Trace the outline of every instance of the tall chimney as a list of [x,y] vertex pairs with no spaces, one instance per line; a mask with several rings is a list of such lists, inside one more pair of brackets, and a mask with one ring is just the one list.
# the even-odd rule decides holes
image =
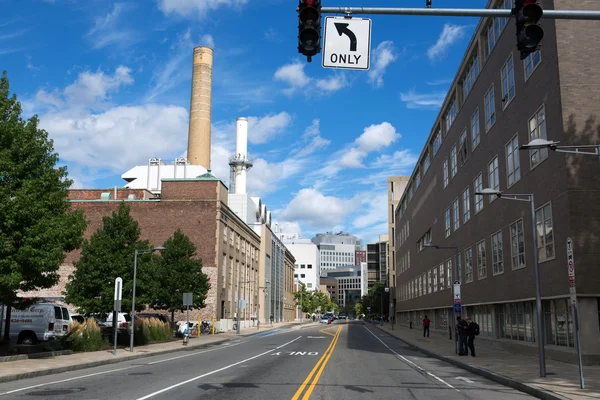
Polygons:
[[194,47],[193,60],[192,89],[191,97],[190,114],[187,158],[192,165],[199,165],[207,169],[211,168],[210,162],[211,150],[211,113],[212,91],[212,77],[213,49],[204,46]]
[[235,160],[238,161],[235,166],[235,194],[246,194],[246,183],[247,161],[248,161],[247,154],[248,118],[237,118],[236,123],[236,149]]

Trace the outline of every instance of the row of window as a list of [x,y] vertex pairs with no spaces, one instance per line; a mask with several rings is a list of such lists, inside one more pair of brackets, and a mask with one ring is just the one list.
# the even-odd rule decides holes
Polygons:
[[297,268],[303,269],[307,268],[308,269],[312,269],[313,265],[311,264],[295,264],[295,269],[299,269]]
[[[452,281],[453,263],[453,257],[443,263],[434,267],[401,286],[400,298],[404,301],[449,288]],[[536,240],[539,262],[543,262],[554,258],[554,240],[551,202],[537,209],[535,215],[537,235]],[[486,238],[472,246],[464,249],[464,283],[474,282],[474,272],[476,272],[478,281],[487,278],[488,270],[488,256],[486,252]],[[510,264],[513,271],[525,267],[525,253],[524,224],[522,218],[509,225]],[[505,264],[504,253],[503,231],[502,229],[490,235],[491,251],[491,262],[493,276],[504,273]],[[462,280],[462,259],[459,252],[458,280]]]
[[249,264],[253,261],[258,262],[259,256],[259,249],[253,246],[240,235],[235,233],[234,229],[230,227],[224,226],[223,229],[223,243],[228,243],[229,241],[230,246],[234,247],[241,251],[245,256],[243,261]]

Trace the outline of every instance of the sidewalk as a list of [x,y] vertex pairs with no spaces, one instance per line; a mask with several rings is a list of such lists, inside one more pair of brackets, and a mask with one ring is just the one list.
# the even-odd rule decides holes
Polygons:
[[411,329],[396,325],[392,331],[390,323],[385,323],[384,326],[375,325],[380,329],[433,357],[443,360],[492,380],[543,399],[600,399],[600,366],[583,366],[583,372],[585,383],[585,389],[580,389],[578,365],[546,359],[546,378],[539,378],[539,364],[537,356],[534,357],[492,348],[486,340],[475,340],[476,357],[456,355],[454,349],[454,340],[450,341],[447,334],[443,335],[432,331],[430,338],[424,338],[421,329]]
[[[283,322],[279,323],[261,325],[260,330],[255,327],[242,328],[239,336],[234,332],[230,332],[211,335],[201,335],[197,338],[190,338],[189,344],[184,346],[181,339],[176,341],[135,347],[133,353],[129,352],[129,348],[118,347],[116,356],[112,354],[112,350],[81,353],[45,358],[19,360],[0,363],[0,383],[40,376],[47,375],[116,363],[141,358],[177,352],[194,350],[211,345],[218,344],[272,330],[289,328],[297,329],[301,328],[300,322]],[[313,324],[304,323],[303,327]]]

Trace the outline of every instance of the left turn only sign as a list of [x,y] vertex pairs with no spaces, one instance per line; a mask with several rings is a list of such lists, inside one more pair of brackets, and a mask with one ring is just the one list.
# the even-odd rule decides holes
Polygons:
[[326,17],[324,37],[323,64],[323,68],[334,68],[364,70],[368,70],[370,65],[371,29],[371,20],[366,18]]

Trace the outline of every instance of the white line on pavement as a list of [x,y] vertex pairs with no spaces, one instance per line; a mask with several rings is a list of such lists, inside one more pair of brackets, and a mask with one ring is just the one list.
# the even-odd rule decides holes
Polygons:
[[244,343],[246,342],[240,342],[233,344],[228,344],[228,342],[226,342],[222,344],[227,346],[221,346],[207,350],[196,352],[189,354],[173,357],[166,359],[148,363],[145,365],[152,365],[168,361],[170,361],[182,358],[193,356],[210,352],[218,350],[221,350],[225,348],[230,348]]
[[265,355],[284,347],[294,342],[303,336],[298,336],[298,337],[273,349],[267,351],[246,359],[237,362],[221,368],[178,383],[170,386],[137,399],[138,400],[145,400],[178,387],[213,374],[229,369],[233,367],[247,362]]
[[403,356],[399,354],[392,349],[376,335],[370,330],[365,326],[365,329],[378,340],[391,352],[396,356],[400,358],[406,362],[412,365],[421,371],[425,373],[446,385],[447,386],[455,390],[460,392],[460,391],[451,385],[435,375],[427,371],[415,363]]
[[475,382],[465,377],[460,376],[455,378],[457,380],[462,380],[468,383],[475,383]]

